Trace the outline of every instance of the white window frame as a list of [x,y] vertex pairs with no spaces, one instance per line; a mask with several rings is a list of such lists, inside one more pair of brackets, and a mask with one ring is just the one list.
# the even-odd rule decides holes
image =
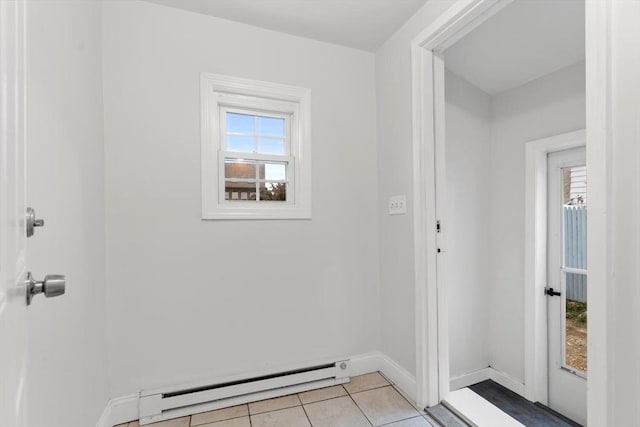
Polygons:
[[[310,89],[208,73],[201,73],[201,162],[202,218],[206,220],[227,219],[311,219],[310,99]],[[224,158],[233,158],[262,161],[287,162],[287,201],[225,201]],[[227,110],[236,112],[243,111],[248,114],[282,117],[286,120],[286,155],[269,155],[265,154],[228,152],[224,144],[225,123],[220,119]]]

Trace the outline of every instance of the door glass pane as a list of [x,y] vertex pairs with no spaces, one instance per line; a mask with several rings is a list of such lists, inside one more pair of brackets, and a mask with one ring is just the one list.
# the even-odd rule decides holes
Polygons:
[[586,373],[587,369],[587,275],[576,273],[566,273],[565,277],[566,285],[566,297],[565,301],[566,307],[565,323],[566,341],[565,362],[566,366],[573,370],[581,371]]
[[563,168],[563,265],[564,269],[563,280],[563,297],[565,301],[564,336],[564,365],[571,370],[586,373],[587,369],[587,225],[587,191],[586,166]]

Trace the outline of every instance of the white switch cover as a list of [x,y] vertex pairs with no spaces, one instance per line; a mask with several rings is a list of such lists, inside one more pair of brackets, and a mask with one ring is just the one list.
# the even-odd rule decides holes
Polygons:
[[393,215],[406,214],[406,195],[400,195],[398,196],[394,196],[390,197],[389,202],[389,215]]

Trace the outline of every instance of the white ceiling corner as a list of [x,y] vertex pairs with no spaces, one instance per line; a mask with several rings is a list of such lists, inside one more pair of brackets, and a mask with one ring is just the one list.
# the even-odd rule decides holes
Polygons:
[[145,0],[150,2],[248,24],[276,31],[374,52],[428,0]]
[[585,0],[516,0],[457,42],[444,52],[445,64],[448,69],[487,93],[493,95],[519,86],[548,74],[584,60],[585,54]]

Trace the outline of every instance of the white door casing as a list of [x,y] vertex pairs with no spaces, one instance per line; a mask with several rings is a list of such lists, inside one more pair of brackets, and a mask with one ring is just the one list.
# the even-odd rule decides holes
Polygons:
[[563,242],[562,206],[563,168],[582,166],[586,165],[586,157],[585,148],[581,147],[548,154],[548,185],[547,194],[548,198],[547,241],[547,286],[561,293],[561,296],[547,296],[548,332],[548,405],[553,409],[586,426],[587,416],[587,379],[582,373],[572,371],[564,361],[566,344],[564,319],[565,315],[566,287],[564,283]]
[[25,0],[0,1],[0,340],[1,344],[0,359],[0,420],[3,427],[26,427],[26,368],[27,334],[25,291],[24,285],[26,258],[25,201],[25,143],[26,139],[25,94]]
[[[435,224],[435,128],[444,124],[434,119],[434,110],[444,109],[433,96],[436,79],[434,73],[434,54],[450,45],[504,7],[511,0],[459,0],[412,40],[412,101],[414,232],[414,273],[415,295],[417,404],[430,406],[439,402],[443,391],[439,389],[440,377],[450,373],[438,366],[439,353],[448,351],[438,347],[439,334],[446,333],[438,324],[439,317],[437,297]],[[610,184],[611,122],[611,77],[610,36],[612,29],[611,11],[612,3],[604,1],[586,2],[586,57],[587,129],[586,133],[590,199],[589,242],[589,268],[592,282],[606,283],[611,275],[607,234],[610,213],[607,208],[610,201],[606,195]],[[546,328],[535,328],[541,311],[534,274],[543,261],[537,257],[527,257],[525,279],[530,282],[525,295],[525,343],[525,396],[532,400],[546,400],[546,366],[540,366],[536,346],[542,336],[546,337]],[[607,366],[608,350],[606,345],[590,345],[588,349],[590,365],[588,396],[588,417],[593,425],[605,425],[612,416],[609,410]],[[608,343],[607,307],[611,292],[605,285],[592,290],[589,317],[592,322],[589,333],[591,342]],[[536,245],[539,241],[535,218],[539,216],[537,211],[527,210],[531,214],[527,221],[527,253],[531,255],[537,252]],[[540,180],[533,174],[527,174],[527,188],[535,189]],[[526,166],[537,166],[540,152],[532,150],[532,155]],[[527,200],[527,204],[533,206],[538,194],[535,190]]]

